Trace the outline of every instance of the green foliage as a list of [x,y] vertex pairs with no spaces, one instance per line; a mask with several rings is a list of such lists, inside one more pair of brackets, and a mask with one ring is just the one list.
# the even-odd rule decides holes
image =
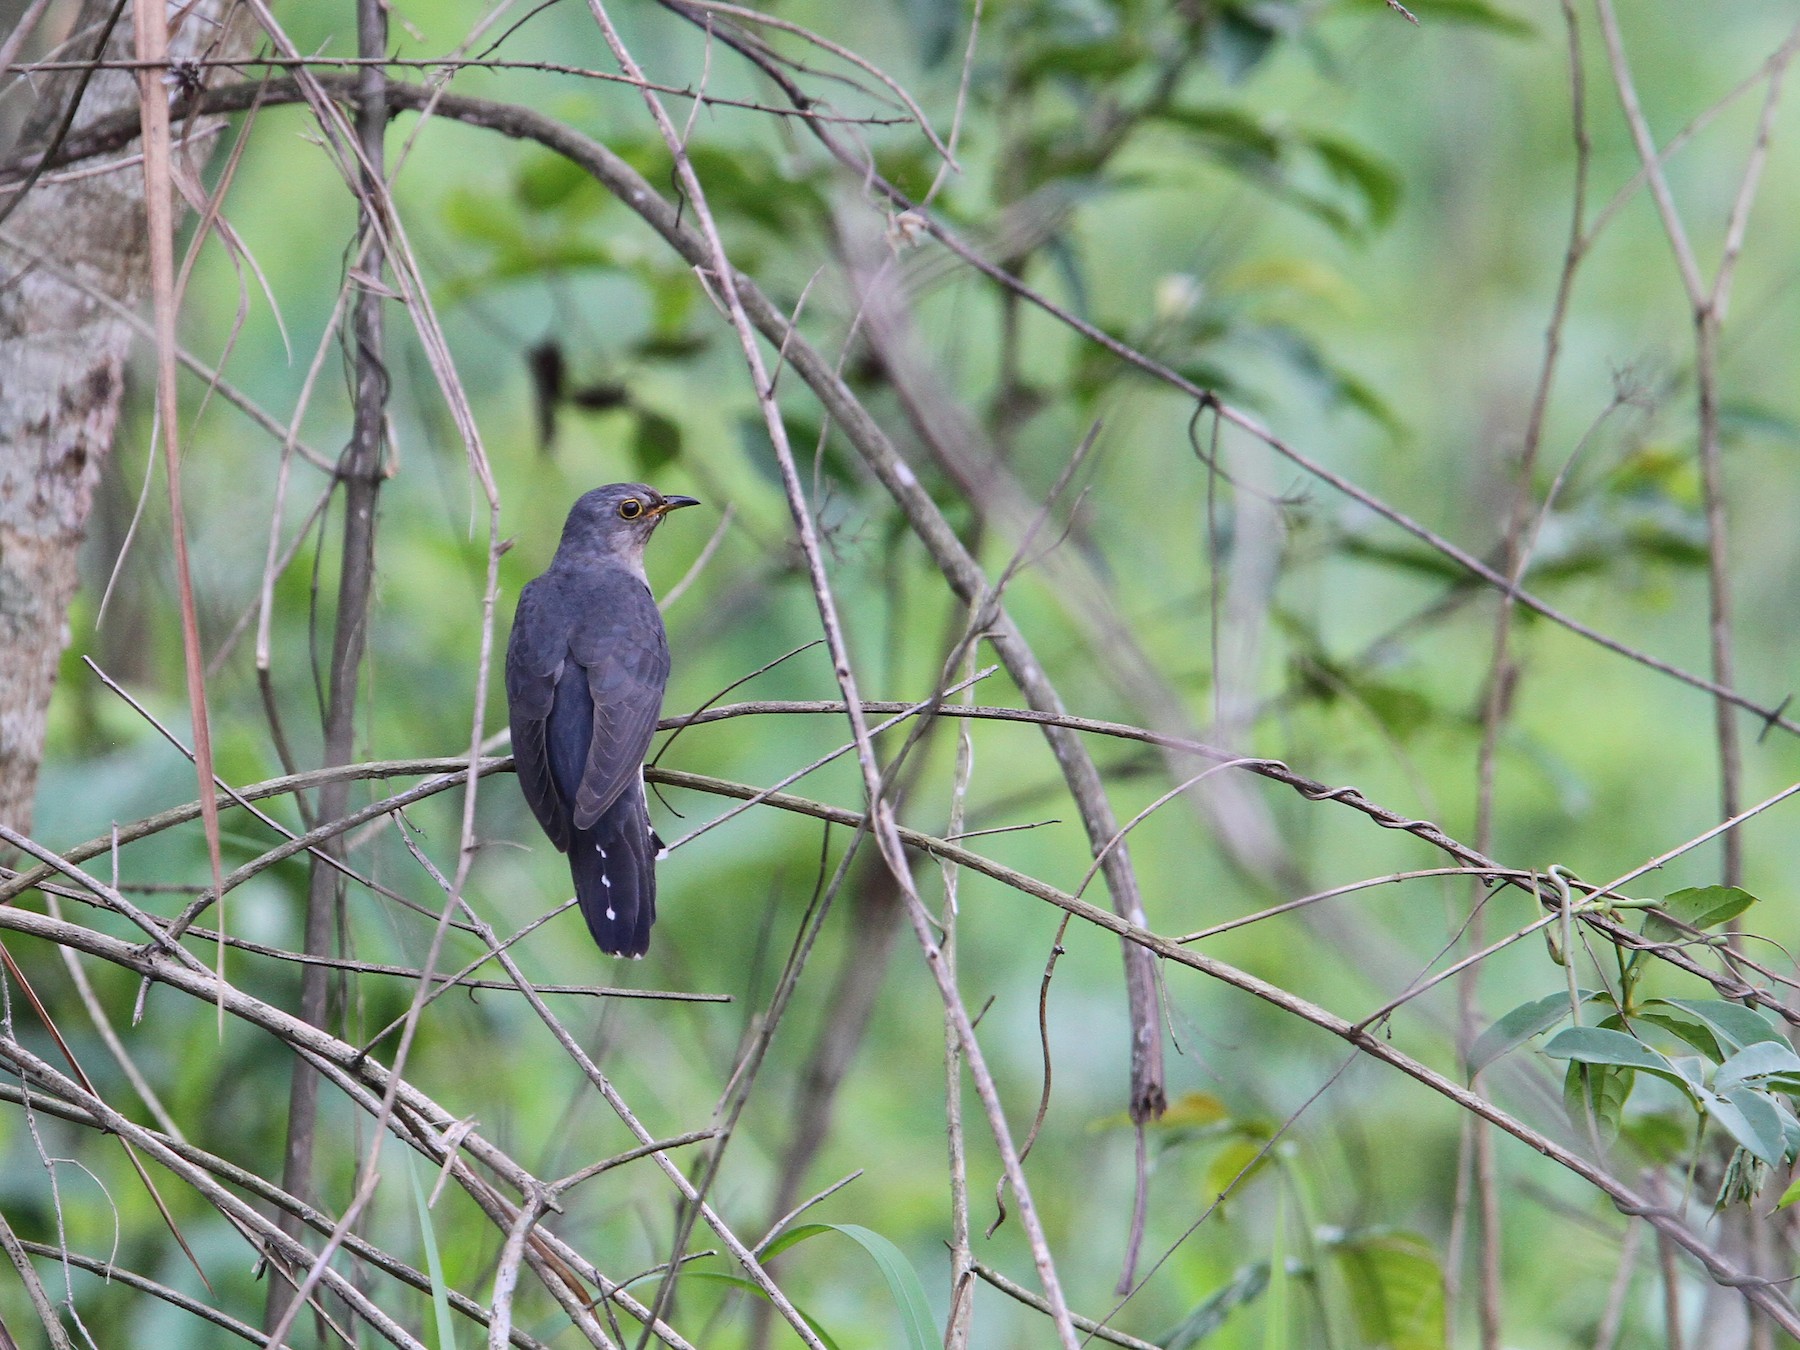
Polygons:
[[854,1241],[875,1263],[899,1311],[906,1350],[932,1350],[943,1341],[936,1328],[920,1277],[903,1252],[884,1236],[862,1225],[811,1223],[785,1230],[766,1250],[770,1257],[822,1233],[838,1233]]
[[[1438,21],[1466,24],[1504,36],[1519,38],[1539,37],[1537,28],[1507,9],[1488,0],[1422,0],[1417,4],[1408,3],[1407,8],[1420,18],[1421,22]],[[1339,0],[1348,7],[1359,7],[1371,10],[1386,6],[1386,0]]]
[[[1519,1005],[1491,1024],[1471,1046],[1467,1059],[1466,1069],[1471,1078],[1488,1065],[1533,1037],[1559,1024],[1570,1015],[1570,1001],[1566,992],[1557,992]],[[1595,998],[1594,992],[1584,990],[1579,993],[1584,1002]]]
[[1745,1047],[1765,1041],[1781,1041],[1781,1035],[1764,1014],[1755,1009],[1723,1000],[1654,998],[1645,1001],[1636,1014],[1637,1018],[1670,1030],[1707,1058],[1719,1063]]
[[[1800,1057],[1756,1011],[1720,1001],[1657,1001],[1678,1008],[1684,1017],[1649,1011],[1641,1019],[1669,1029],[1700,1051],[1702,1055],[1669,1057],[1616,1025],[1624,1019],[1611,1016],[1608,1026],[1566,1028],[1544,1045],[1546,1056],[1569,1061],[1564,1092],[1571,1118],[1579,1125],[1590,1116],[1608,1140],[1619,1135],[1636,1074],[1648,1074],[1671,1084],[1685,1093],[1697,1115],[1720,1126],[1737,1146],[1766,1167],[1777,1167],[1800,1154],[1800,1126],[1790,1129],[1793,1113],[1779,1098],[1800,1098]],[[1738,1178],[1733,1198],[1750,1199],[1761,1182]],[[1693,913],[1704,901],[1689,899],[1680,906]],[[1715,913],[1736,910],[1714,897]]]
[[[1757,902],[1757,897],[1737,886],[1708,886],[1681,890],[1668,895],[1661,906],[1662,914],[1652,912],[1646,916],[1645,935],[1660,941],[1679,941],[1692,929],[1705,930],[1721,926],[1742,914]],[[1678,921],[1671,925],[1663,916]]]
[[1228,1282],[1209,1294],[1177,1326],[1158,1338],[1157,1343],[1165,1350],[1188,1350],[1203,1343],[1223,1326],[1232,1313],[1257,1301],[1270,1286],[1270,1264],[1266,1260],[1242,1266]]
[[402,1150],[401,1155],[408,1186],[414,1198],[426,1261],[426,1269],[431,1282],[431,1294],[438,1350],[455,1350],[458,1343],[448,1295],[448,1283],[432,1221],[428,1195],[420,1180],[417,1164],[410,1150]]
[[[1197,147],[1245,178],[1310,214],[1342,236],[1355,237],[1388,224],[1400,204],[1401,182],[1395,170],[1361,147],[1334,133],[1293,128],[1282,122],[1259,118],[1239,107],[1223,106],[1175,106],[1157,111],[1154,120],[1182,133]],[[1332,190],[1312,185],[1320,171]]]
[[1358,1328],[1366,1344],[1391,1350],[1445,1350],[1445,1289],[1442,1269],[1430,1246],[1416,1235],[1376,1230],[1345,1234],[1329,1247],[1350,1289]]
[[[1689,310],[1640,198],[1583,257],[1530,483],[1530,531],[1522,560],[1504,540],[1570,209],[1568,71],[1556,17],[1498,0],[1415,0],[1416,30],[1379,0],[1012,0],[987,7],[963,98],[969,7],[951,0],[779,11],[867,54],[918,97],[962,172],[943,174],[892,99],[832,56],[773,26],[755,38],[806,67],[799,77],[837,143],[1054,302],[1263,421],[1297,452],[1658,660],[1702,664],[1709,552],[1704,482],[1697,466]],[[992,579],[1016,559],[1003,601],[1077,715],[1216,735],[1474,841],[1483,716],[1494,683],[1495,599],[1462,565],[920,240],[867,176],[831,158],[800,119],[723,101],[780,102],[720,22],[711,42],[653,5],[620,14],[653,80],[710,94],[668,101],[731,255],[847,382]],[[712,561],[669,615],[680,714],[818,634],[762,414],[716,289],[571,163],[486,130],[396,118],[392,152],[419,132],[392,185],[502,495],[496,643],[518,590],[548,560],[570,498],[603,481],[639,476],[735,512]],[[809,1223],[782,1235],[777,1275],[827,1345],[939,1344],[946,1300],[941,1007],[858,862],[816,936],[802,928],[818,879],[841,859],[846,833],[761,807],[697,837],[663,867],[663,914],[651,958],[627,969],[599,965],[565,914],[520,938],[514,953],[534,981],[726,992],[733,1005],[552,995],[569,1029],[658,1133],[714,1119],[798,933],[812,942],[710,1199],[743,1234],[762,1233],[780,1170],[821,1091],[820,1054],[856,1042],[798,1196],[864,1168],[849,1211],[872,1225]],[[1341,1079],[1317,1029],[1164,962],[1171,1107],[1146,1129],[1152,1171],[1141,1286],[1114,1320],[1169,1347],[1437,1347],[1471,1335],[1470,1301],[1446,1310],[1442,1267],[1457,1192],[1460,1113],[1369,1063]],[[1567,1134],[1539,1094],[1519,1090],[1523,1069],[1560,1073],[1568,1119],[1582,1145],[1596,1138],[1628,1168],[1667,1167],[1675,1190],[1752,1196],[1800,1154],[1800,1067],[1772,1018],[1653,955],[1535,939],[1484,962],[1476,998],[1503,1014],[1466,1050],[1482,1091],[1536,1128]],[[1611,876],[1717,821],[1712,719],[1702,693],[1515,610],[1494,743],[1492,848],[1519,876],[1552,860]],[[485,505],[403,307],[391,305],[392,475],[383,485],[356,753],[370,757],[464,753],[482,636]],[[1739,687],[1771,699],[1791,680],[1792,519],[1799,426],[1779,250],[1756,222],[1792,215],[1792,158],[1780,134],[1720,352]],[[1206,927],[1351,880],[1429,867],[1424,844],[1346,807],[1232,773],[1194,784],[1128,836],[1159,933]],[[1134,1198],[1118,941],[1077,923],[1044,997],[1054,1067],[1050,1107],[1027,1167],[1072,1304],[1112,1306]],[[209,244],[183,314],[183,339],[285,420],[337,285],[355,210],[296,109],[265,109],[224,214],[248,242],[300,353],[292,362]],[[968,597],[952,597],[901,514],[782,353],[764,345],[867,698],[922,699],[937,687]],[[209,658],[241,614],[246,634],[210,675],[220,774],[235,785],[275,775],[278,755],[252,654],[280,446],[189,386],[189,522]],[[632,1144],[504,988],[450,992],[423,1017],[407,1069],[545,1177]],[[1470,940],[1467,879],[1410,878],[1317,904],[1195,944],[1347,1017],[1385,1002]],[[162,987],[89,963],[103,1003],[148,1075],[200,1145],[278,1172],[290,1060]],[[1501,1153],[1509,1344],[1590,1344],[1613,1253],[1566,1209],[1618,1224],[1611,1207],[1521,1149]],[[187,765],[71,658],[53,708],[38,833],[64,847],[192,793]],[[1057,915],[965,876],[957,939],[960,977],[1010,1119],[1028,1120],[1042,1086],[1037,1000]],[[167,1239],[120,1163],[70,1125],[38,1119],[50,1156],[79,1156],[107,1193],[60,1164],[53,1200],[36,1139],[0,1108],[0,1209],[25,1235],[123,1255],[154,1270]],[[1036,728],[984,722],[973,729],[967,845],[1063,887],[1093,856]],[[456,1344],[451,1289],[486,1298],[495,1226],[423,1170],[385,1185],[362,1226],[429,1276],[431,1292],[388,1294],[408,1328]],[[185,739],[167,524],[154,492],[104,625],[96,629],[97,576],[73,616],[75,636]],[[303,538],[271,590],[269,690],[299,765],[316,763],[323,671],[331,659],[341,507]],[[1792,18],[1760,0],[1695,44],[1678,23],[1625,13],[1652,124],[1662,135],[1757,69]],[[1770,900],[1706,882],[1704,850],[1670,861],[1670,894],[1643,917],[1642,935],[1720,961],[1734,918],[1794,950],[1779,809],[1741,828],[1754,885]],[[351,839],[344,936],[331,957],[406,972],[421,965],[441,897],[384,817]],[[510,935],[568,895],[564,866],[502,775],[482,781],[466,899]],[[535,70],[464,71],[454,88],[560,114],[634,163],[694,220],[636,90]],[[674,1230],[668,1188],[646,1161],[610,1170],[560,1196],[558,1233],[600,1255],[609,1278],[658,1268]],[[693,726],[666,763],[762,786],[843,743],[842,719],[771,715]],[[903,823],[942,832],[951,798],[952,734],[941,718],[903,757],[910,727],[879,742]],[[133,1119],[149,1119],[45,947],[9,939],[84,1066]],[[1727,117],[1669,161],[1706,259],[1742,159]],[[736,1350],[763,1295],[718,1256],[683,1269],[677,1320]],[[308,865],[302,855],[232,894],[226,927],[260,945],[299,947]],[[105,572],[132,517],[151,419],[140,408],[104,478],[88,567]],[[1193,773],[1148,747],[1089,737],[1120,822]],[[564,64],[609,60],[579,7],[537,11],[497,53]],[[242,1240],[192,1195],[175,1193],[223,1303],[256,1309]],[[189,831],[121,847],[126,886],[207,885],[204,850]],[[407,1006],[412,982],[346,970],[333,1024],[358,1045]],[[1449,984],[1391,1018],[1388,1044],[1437,1067],[1455,1065]],[[348,434],[349,382],[330,344],[299,433],[329,463]],[[1634,178],[1636,151],[1592,98],[1589,216]],[[120,1286],[75,1287],[97,1341],[211,1345],[141,1330]],[[835,699],[831,665],[816,650],[726,698]],[[719,518],[695,511],[660,535],[649,571],[659,593],[686,571]],[[1044,1321],[982,1286],[974,1344],[1041,1344]],[[346,1205],[362,1141],[332,1098],[319,1196]],[[455,872],[461,801],[408,807],[409,839]],[[1745,718],[1749,784],[1792,781],[1792,746]],[[293,965],[231,951],[232,977],[285,1009]],[[299,7],[302,49],[347,55],[347,9]],[[841,759],[786,789],[856,810],[861,783]],[[659,830],[675,838],[723,809],[685,790],[652,804]],[[1029,521],[1090,426],[1102,433],[1079,474],[1019,555]],[[406,18],[448,51],[476,11],[422,0]],[[328,477],[296,459],[277,542],[286,545]],[[570,1332],[541,1289],[521,1288],[522,1326],[559,1344]],[[1486,941],[1541,916],[1496,886],[1485,898]],[[1029,1281],[1016,1212],[979,1257]],[[990,1195],[992,1148],[966,1103],[971,1194]],[[272,846],[264,827],[227,815],[227,868]],[[840,991],[879,984],[859,1041]],[[565,364],[540,390],[526,384],[537,344]],[[1635,1293],[1619,1343],[1655,1343]],[[467,931],[448,934],[442,970],[479,954]],[[984,703],[1021,701],[1003,675],[979,689]],[[160,915],[186,896],[130,891]],[[493,670],[483,731],[504,721]]]

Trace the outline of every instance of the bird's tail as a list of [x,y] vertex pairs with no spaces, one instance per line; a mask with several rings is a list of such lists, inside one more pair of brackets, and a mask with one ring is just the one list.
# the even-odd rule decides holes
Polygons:
[[640,958],[647,950],[655,912],[655,843],[642,790],[635,784],[626,790],[589,830],[573,830],[569,855],[576,895],[591,934],[603,953]]

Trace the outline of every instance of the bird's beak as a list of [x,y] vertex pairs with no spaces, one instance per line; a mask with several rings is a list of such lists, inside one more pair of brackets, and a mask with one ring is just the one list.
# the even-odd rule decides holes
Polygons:
[[660,504],[652,509],[652,514],[660,516],[674,510],[702,504],[699,499],[687,496],[677,495],[671,495],[663,498]]

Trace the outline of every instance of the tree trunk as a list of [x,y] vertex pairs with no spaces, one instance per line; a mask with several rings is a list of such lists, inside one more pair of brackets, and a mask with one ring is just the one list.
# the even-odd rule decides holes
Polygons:
[[[142,171],[135,164],[97,174],[99,161],[48,174],[20,196],[0,195],[0,361],[0,653],[0,823],[29,832],[50,700],[61,655],[69,642],[68,611],[78,584],[78,558],[97,484],[117,424],[133,328],[94,293],[135,308],[146,289],[147,250]],[[21,136],[20,151],[36,152],[55,142],[72,100],[80,99],[71,130],[137,105],[137,86],[130,71],[97,70],[86,80],[76,71],[45,80]],[[218,26],[230,0],[198,0],[171,31],[171,58],[243,54],[249,49],[241,23]],[[69,57],[93,57],[110,22],[104,53],[108,59],[130,58],[133,29],[128,12],[115,16],[116,0],[86,0],[71,34]],[[137,154],[135,141],[119,158]],[[83,177],[52,181],[75,171]],[[191,125],[177,135],[205,130]]]

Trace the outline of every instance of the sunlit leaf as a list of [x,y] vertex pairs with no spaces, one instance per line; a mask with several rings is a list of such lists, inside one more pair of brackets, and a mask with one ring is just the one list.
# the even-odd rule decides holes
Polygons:
[[[1741,914],[1758,901],[1756,896],[1736,886],[1707,886],[1676,891],[1665,898],[1661,908],[1666,915],[1693,929],[1704,931],[1721,925]],[[1685,930],[1670,923],[1663,913],[1652,911],[1646,915],[1645,935],[1662,942],[1678,941],[1690,936]]]
[[1267,1149],[1267,1139],[1251,1137],[1237,1137],[1224,1144],[1210,1160],[1205,1173],[1205,1198],[1225,1197],[1241,1187],[1271,1162],[1271,1151]]
[[1197,1091],[1184,1094],[1171,1102],[1156,1123],[1160,1129],[1214,1125],[1230,1119],[1230,1112],[1221,1100],[1210,1093]]
[[1406,1233],[1374,1232],[1349,1236],[1331,1245],[1332,1254],[1339,1262],[1351,1294],[1357,1322],[1366,1343],[1398,1350],[1444,1350],[1446,1344],[1445,1293],[1443,1271],[1434,1251],[1424,1239]]
[[907,1350],[937,1350],[943,1335],[938,1331],[918,1273],[903,1252],[883,1235],[860,1225],[814,1223],[790,1229],[768,1246],[765,1255],[772,1256],[801,1242],[824,1233],[838,1233],[855,1241],[873,1261],[886,1283],[900,1313]]

